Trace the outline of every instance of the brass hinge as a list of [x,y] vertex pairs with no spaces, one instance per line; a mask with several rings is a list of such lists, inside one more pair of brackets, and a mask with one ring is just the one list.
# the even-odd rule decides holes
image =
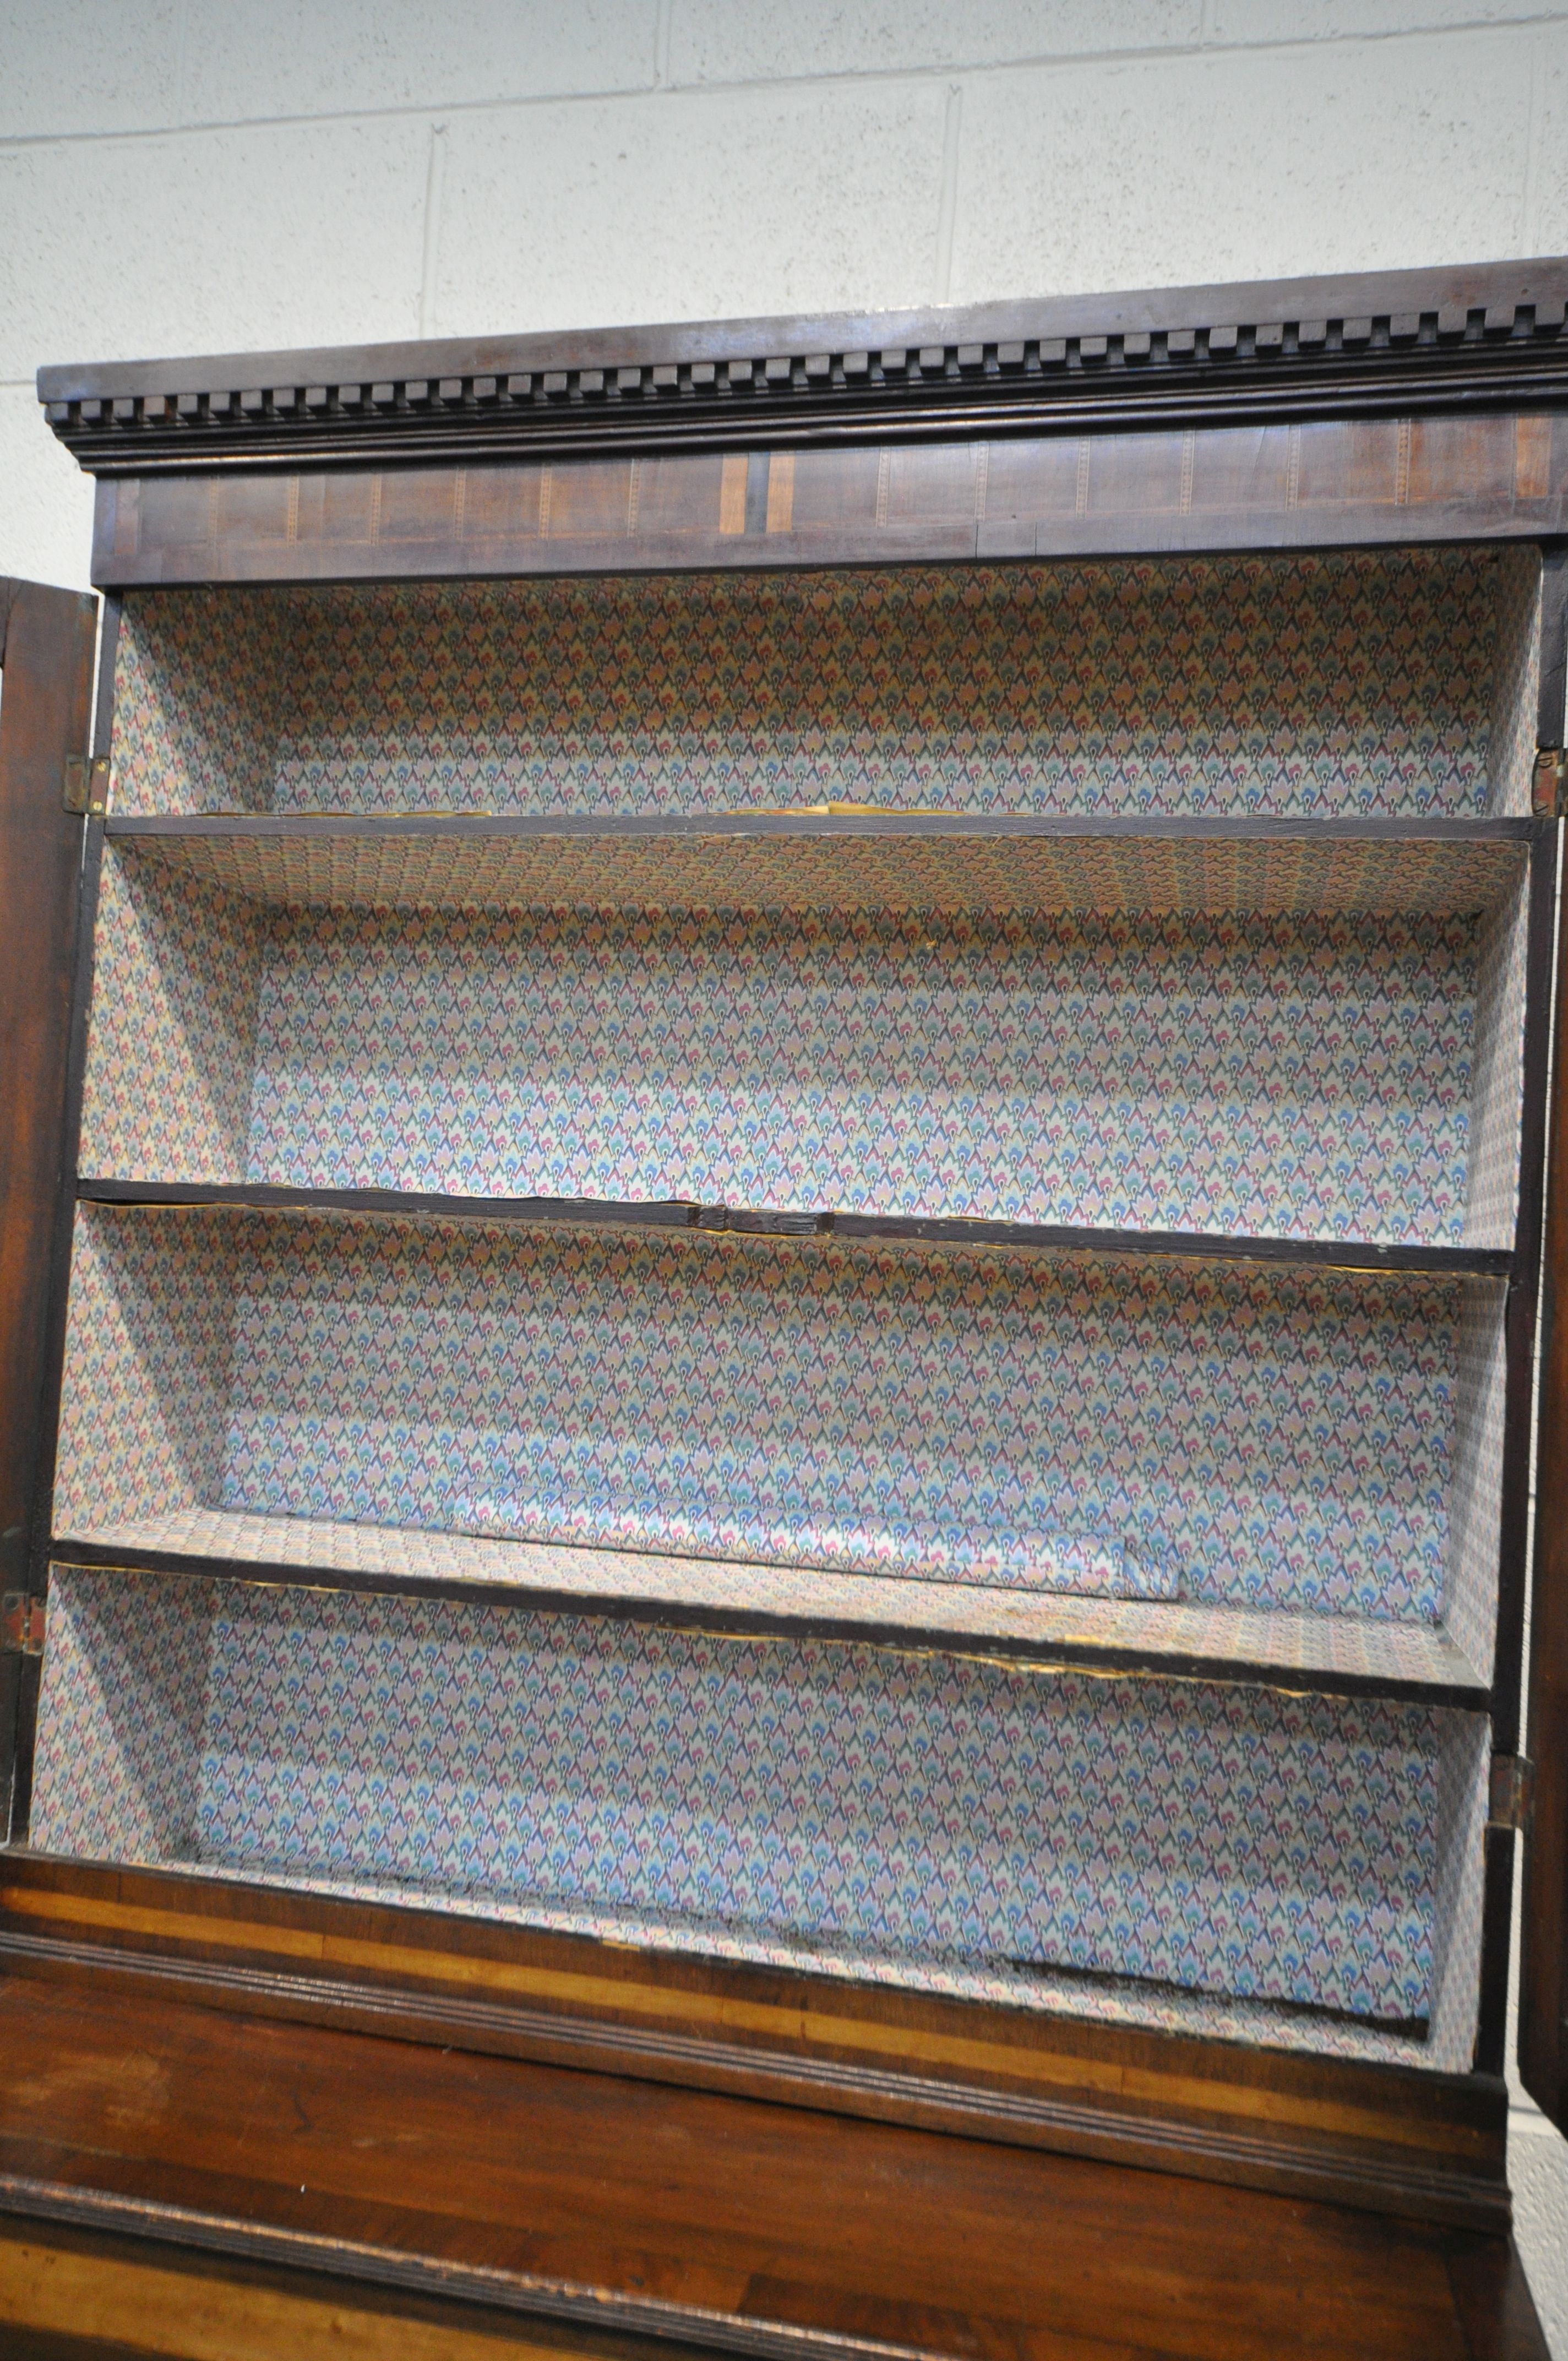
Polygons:
[[20,1593],[5,1593],[0,1602],[0,1655],[42,1656],[45,1645],[47,1613],[45,1598]]
[[1563,748],[1544,747],[1536,754],[1532,783],[1532,809],[1537,816],[1553,818],[1562,816],[1564,785],[1568,784],[1568,758]]
[[110,788],[110,764],[107,757],[88,758],[84,755],[66,756],[63,768],[63,801],[66,811],[102,818],[107,810]]
[[1488,1826],[1523,1832],[1527,1823],[1531,1798],[1533,1765],[1522,1756],[1495,1754],[1491,1760]]

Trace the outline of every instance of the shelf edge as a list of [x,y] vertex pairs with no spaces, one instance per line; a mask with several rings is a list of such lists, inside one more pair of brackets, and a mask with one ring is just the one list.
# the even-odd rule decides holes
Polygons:
[[179,1183],[80,1175],[76,1186],[78,1202],[154,1209],[226,1208],[305,1216],[318,1213],[528,1225],[652,1227],[697,1234],[899,1242],[1030,1251],[1321,1268],[1374,1275],[1397,1273],[1508,1279],[1515,1259],[1511,1248],[1376,1243],[1365,1241],[1015,1223],[959,1216],[876,1215],[830,1209],[803,1211],[705,1204],[694,1200],[606,1201],[587,1198],[471,1197],[374,1189],[305,1189],[269,1183]]
[[[1034,1637],[985,1631],[977,1617],[972,1626],[895,1622],[884,1616],[805,1607],[788,1609],[641,1592],[612,1591],[554,1582],[528,1583],[494,1577],[410,1574],[258,1557],[224,1556],[62,1533],[50,1542],[50,1565],[60,1568],[102,1571],[523,1609],[541,1613],[573,1613],[737,1640],[816,1642],[873,1647],[885,1653],[984,1663],[1040,1674],[1072,1673],[1107,1678],[1153,1677],[1213,1686],[1261,1687],[1285,1694],[1363,1697],[1485,1712],[1491,1689],[1440,1628],[1431,1635],[1455,1662],[1452,1681],[1268,1661],[1257,1657],[1094,1640],[1084,1636]],[[613,1555],[631,1562],[650,1553],[583,1551],[583,1556]],[[869,1577],[828,1575],[819,1579],[846,1587]],[[1116,1608],[1146,1602],[1077,1600],[1079,1606]],[[525,1552],[538,1544],[506,1540],[499,1545]],[[924,1585],[905,1587],[928,1590],[986,1587]]]

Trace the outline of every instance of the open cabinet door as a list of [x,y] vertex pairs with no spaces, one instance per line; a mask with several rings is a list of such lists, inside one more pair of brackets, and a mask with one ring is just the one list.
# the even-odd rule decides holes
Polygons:
[[51,1457],[43,1446],[52,1428],[52,1405],[45,1402],[52,1305],[63,1294],[64,1270],[56,1271],[61,1192],[66,1181],[71,988],[88,782],[89,724],[99,601],[92,596],[0,577],[0,906],[6,917],[0,950],[0,1590],[5,1595],[0,1659],[0,1836],[9,1828],[18,1719],[29,1711],[34,1678],[32,1591],[43,1582],[34,1560]]
[[[1544,1241],[1539,1443],[1526,1745],[1533,1770],[1525,1835],[1519,2053],[1521,2078],[1537,2103],[1560,2128],[1568,2129],[1568,969],[1560,907]],[[1539,739],[1542,748],[1562,749],[1564,731],[1565,607],[1568,603],[1568,551],[1549,555],[1544,583],[1542,664]]]

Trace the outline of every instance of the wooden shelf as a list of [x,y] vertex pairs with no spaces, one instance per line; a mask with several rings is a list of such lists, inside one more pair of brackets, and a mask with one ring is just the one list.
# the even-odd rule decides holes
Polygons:
[[277,1213],[339,1213],[519,1224],[651,1227],[765,1235],[896,1241],[1051,1252],[1317,1267],[1349,1270],[1420,1272],[1438,1276],[1507,1279],[1513,1268],[1510,1249],[1465,1246],[1044,1224],[909,1215],[878,1215],[813,1210],[742,1208],[678,1200],[622,1202],[579,1198],[458,1196],[375,1189],[310,1189],[262,1183],[182,1183],[82,1176],[76,1192],[82,1202],[148,1207],[224,1207]]
[[391,815],[233,813],[109,818],[109,843],[257,902],[347,906],[546,906],[703,907],[862,907],[1101,912],[1473,916],[1496,909],[1519,883],[1536,823],[1526,819],[1212,818],[837,808],[833,807],[684,814],[572,814],[524,817],[455,812]]
[[1474,1708],[1486,1705],[1488,1686],[1441,1628],[1423,1623],[1189,1602],[1128,1600],[772,1566],[743,1561],[553,1544],[196,1508],[125,1526],[56,1536],[50,1553],[56,1563],[159,1574],[515,1604],[752,1637],[837,1640],[905,1652],[968,1655],[1047,1669],[1074,1667],[1398,1699]]
[[899,836],[1235,842],[1299,841],[1462,845],[1528,843],[1542,823],[1521,817],[1227,816],[974,811],[827,803],[815,806],[741,807],[707,813],[601,812],[515,815],[460,809],[387,813],[211,811],[195,814],[111,815],[104,824],[108,839],[233,837],[275,838],[423,836],[505,836],[518,838],[872,838]]

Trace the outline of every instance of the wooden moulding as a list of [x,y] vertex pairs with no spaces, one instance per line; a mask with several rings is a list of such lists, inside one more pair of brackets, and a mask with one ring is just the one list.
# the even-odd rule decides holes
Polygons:
[[240,466],[225,473],[104,476],[96,490],[93,580],[104,587],[291,583],[932,564],[1552,537],[1568,532],[1568,414],[1534,411],[1459,418],[1320,418],[1299,423],[1069,434],[1020,440],[540,461],[495,457],[289,470]]
[[44,369],[38,386],[50,425],[99,478],[93,578],[106,586],[788,567],[1541,536],[1568,531],[1568,265],[1552,261],[984,306],[968,311],[786,319]]
[[396,460],[470,453],[689,452],[779,439],[790,444],[1016,432],[1102,421],[1122,427],[1351,412],[1362,420],[1392,408],[1466,412],[1560,394],[1568,375],[1568,262],[1548,258],[1445,269],[1262,281],[876,313],[815,314],[42,368],[38,390],[52,429],[92,471],[220,468],[236,460]]
[[89,1984],[112,2007],[136,1993],[248,2017],[348,2027],[400,2042],[559,2065],[1143,2167],[1212,2181],[1359,2205],[1376,2213],[1493,2230],[1507,2227],[1506,2091],[1500,2080],[1255,2049],[1231,2042],[1110,2026],[642,1949],[183,1874],[69,1864],[14,1851],[0,1865],[0,1958],[15,1974]]
[[0,2311],[9,2353],[74,2355],[87,2336],[118,2348],[127,2320],[184,2361],[290,2361],[329,2350],[349,2361],[495,2361],[499,2354],[591,2361],[706,2351],[803,2361],[910,2361],[978,2354],[1181,2356],[1199,2361],[1287,2352],[1546,2360],[1518,2254],[1505,2235],[1407,2220],[1033,2148],[545,2064],[396,2044],[351,2029],[222,2013],[125,1977],[49,1982],[16,1975],[0,1988],[0,2033],[25,2059],[0,2153]]

